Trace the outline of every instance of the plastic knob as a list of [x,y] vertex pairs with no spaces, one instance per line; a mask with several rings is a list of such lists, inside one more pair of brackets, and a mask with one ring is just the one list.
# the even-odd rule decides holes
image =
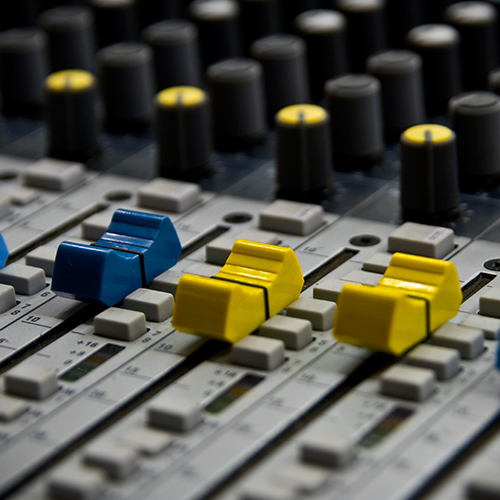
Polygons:
[[105,110],[105,128],[111,132],[121,133],[137,131],[142,129],[150,124],[153,111],[154,81],[153,73],[152,52],[148,45],[138,42],[122,42],[99,50],[97,54],[97,60],[100,72],[100,82]]
[[427,24],[418,26],[409,31],[407,35],[407,42],[410,49],[419,54],[422,58],[423,64],[424,92],[427,112],[428,116],[438,115],[446,112],[449,99],[460,92],[462,88],[459,46],[460,42],[460,34],[454,27],[443,24]]
[[260,62],[263,68],[264,76],[265,95],[269,122],[273,123],[275,114],[281,109],[289,105],[305,103],[309,102],[309,91],[306,62],[306,46],[303,40],[293,35],[279,34],[259,39],[251,45],[251,53],[253,58]]
[[455,133],[450,129],[440,125],[425,124],[411,127],[401,135],[400,143],[401,147],[401,200],[403,219],[408,221],[430,223],[453,219],[459,214],[459,202],[456,139]]
[[325,85],[325,95],[331,118],[332,143],[336,170],[351,170],[359,168],[367,168],[377,163],[382,159],[384,150],[382,106],[380,83],[377,79],[369,75],[359,74],[349,74],[328,81]]
[[475,1],[468,1],[455,3],[447,8],[444,14],[444,19],[459,31],[461,39],[460,48],[464,91],[486,89],[488,73],[496,67],[497,57],[497,13],[495,8],[487,2]]
[[54,158],[73,161],[85,161],[94,156],[99,152],[98,126],[96,112],[97,94],[95,77],[91,73],[81,70],[64,70],[52,74],[47,77],[45,83],[46,105],[46,117],[49,139],[48,155]]
[[35,113],[41,110],[44,92],[44,80],[48,72],[47,61],[47,42],[45,34],[40,30],[32,28],[19,28],[0,33],[0,86],[2,113],[8,115],[18,115]]
[[479,91],[457,95],[449,101],[449,111],[450,125],[456,133],[457,140],[459,180],[461,191],[472,192],[497,185],[500,181],[500,144],[497,138],[497,134],[500,129],[500,96],[486,91]]
[[333,188],[333,167],[329,124],[330,120],[328,111],[318,106],[305,104],[289,106],[283,109],[276,115],[276,163],[278,174],[278,196],[282,198],[300,201],[315,201],[319,198],[325,198],[330,194]]
[[134,40],[137,34],[137,23],[136,0],[90,0],[90,5],[93,11],[95,18],[95,24],[98,47],[102,48],[109,45]]
[[239,26],[240,8],[239,3],[234,0],[195,0],[189,4],[188,8],[191,18],[197,26],[199,31],[202,66],[204,68],[223,59],[236,57],[241,55]]
[[80,69],[88,71],[94,71],[94,61],[95,43],[93,34],[94,18],[90,9],[84,6],[70,5],[65,5],[42,12],[38,19],[39,26],[46,32],[48,39],[50,72],[68,69]]
[[209,114],[208,97],[204,91],[196,87],[181,86],[166,89],[157,94],[154,127],[158,150],[158,164],[159,176],[185,180],[196,180],[210,173],[210,156],[212,149]]
[[112,221],[105,234],[94,244],[90,245],[68,242],[64,242],[59,245],[55,262],[52,281],[52,290],[59,295],[79,300],[113,306],[137,289],[145,286],[157,276],[174,265],[179,258],[181,246],[175,229],[169,217],[154,214],[118,209],[113,216]]
[[368,58],[367,63],[367,72],[377,78],[381,84],[383,119],[386,139],[390,142],[397,140],[399,136],[406,128],[423,122],[425,117],[425,109],[423,91],[422,60],[418,54],[405,50],[390,50],[378,53]]
[[307,56],[311,93],[314,99],[320,99],[323,95],[323,88],[326,81],[347,72],[348,66],[347,37],[346,32],[347,24],[344,14],[333,10],[317,9],[307,11],[299,15],[295,21],[296,30],[299,36],[305,40],[307,47]]
[[0,234],[0,269],[3,268],[7,260],[9,253],[6,243],[1,233]]
[[225,60],[210,66],[206,74],[209,86],[209,91],[212,107],[212,118],[214,139],[217,149],[230,150],[244,149],[263,140],[267,132],[263,74],[262,66],[256,61],[250,59],[237,58]]
[[304,281],[298,260],[292,249],[242,240],[236,240],[225,265],[217,275],[211,278],[184,274],[177,285],[172,325],[178,330],[232,343],[238,342],[260,326],[265,320],[275,315],[299,297]]
[[182,85],[197,86],[201,85],[201,67],[198,43],[198,30],[194,24],[186,20],[173,19],[162,21],[147,27],[142,33],[142,40],[149,45],[153,51],[153,60],[157,90],[160,91],[169,87]]
[[342,289],[338,297],[333,329],[335,338],[339,341],[370,349],[395,355],[400,355],[418,343],[426,339],[430,334],[457,314],[462,300],[462,294],[458,276],[454,263],[446,261],[397,253],[392,258],[383,278],[377,286],[373,287],[347,283]]

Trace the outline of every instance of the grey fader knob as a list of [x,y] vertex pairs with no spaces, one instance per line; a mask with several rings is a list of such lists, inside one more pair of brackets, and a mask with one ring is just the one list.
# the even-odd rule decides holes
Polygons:
[[361,74],[349,74],[328,81],[325,85],[325,95],[331,118],[332,141],[335,161],[335,169],[340,170],[350,170],[369,167],[379,162],[382,158],[384,150],[382,108],[381,99],[380,82],[372,76]]
[[137,23],[136,0],[90,0],[90,6],[92,7],[95,18],[95,22],[98,46],[101,48],[110,45],[135,39],[137,34]]
[[273,122],[275,114],[281,109],[292,104],[305,103],[309,101],[309,93],[306,63],[306,46],[303,40],[296,36],[284,34],[278,34],[259,39],[251,45],[251,55],[262,64],[264,75],[264,79],[268,116],[269,121]]
[[365,68],[366,60],[370,55],[387,47],[385,0],[335,0],[336,7],[346,16],[348,28],[347,30],[350,62],[350,70],[354,72],[362,72]]
[[460,92],[462,87],[459,48],[460,36],[457,30],[451,26],[442,24],[428,24],[415,27],[407,33],[407,42],[410,48],[422,57],[423,65],[424,89],[427,115],[432,116],[445,113],[449,99]]
[[456,153],[456,140],[455,133],[450,129],[441,125],[429,124],[422,124],[407,129],[401,136],[400,142],[401,150],[401,200],[403,219],[407,221],[433,223],[451,219],[457,216],[459,212],[459,201]]
[[423,90],[422,69],[422,61],[419,55],[413,52],[404,50],[388,50],[372,56],[367,60],[367,71],[378,79],[381,84],[383,113],[384,125],[387,139],[391,141],[397,139],[402,131],[411,126],[423,122],[425,114]]
[[387,20],[389,32],[389,46],[395,48],[405,48],[405,37],[408,31],[414,27],[423,23],[425,14],[425,8],[422,8],[422,0],[386,0],[386,4]]
[[206,93],[199,88],[187,86],[179,86],[166,89],[157,94],[155,104],[154,129],[158,147],[158,163],[160,176],[165,177],[186,180],[197,180],[209,172],[211,145],[208,100]]
[[454,129],[457,135],[458,159],[460,186],[462,191],[470,192],[496,185],[500,182],[500,143],[498,139],[500,131],[500,96],[483,90],[459,95],[450,100],[449,107],[450,126]]
[[95,43],[93,35],[94,19],[92,13],[87,7],[74,5],[65,5],[42,12],[38,19],[39,26],[46,32],[48,39],[50,72],[66,69],[81,69],[89,71],[94,71],[94,61]]
[[347,25],[345,16],[339,12],[332,10],[316,9],[307,11],[296,17],[295,24],[298,35],[305,40],[307,47],[307,56],[309,76],[312,97],[319,100],[323,94],[323,88],[326,81],[348,71],[348,60],[346,30]]
[[256,40],[272,34],[278,32],[279,22],[279,0],[240,0],[241,16],[241,29],[243,37],[243,46],[246,53],[252,43]]
[[152,59],[152,52],[148,45],[137,42],[124,42],[104,48],[97,52],[97,60],[99,68],[101,89],[105,110],[105,126],[108,131],[120,133],[139,130],[149,125],[152,117],[154,89]]
[[212,115],[213,131],[215,144],[218,149],[229,150],[244,149],[264,139],[266,132],[266,117],[262,66],[255,60],[239,58],[233,58],[211,65],[206,72],[212,106]]
[[460,50],[463,73],[464,90],[480,90],[486,87],[488,73],[495,68],[497,57],[497,13],[495,8],[489,3],[478,1],[467,1],[453,4],[446,9],[444,16],[445,20],[459,31],[461,38]]
[[276,163],[278,174],[278,197],[301,201],[316,201],[320,198],[327,196],[333,189],[333,176],[329,121],[329,115],[327,111],[319,106],[304,104],[287,106],[276,114]]
[[240,56],[240,41],[239,22],[240,10],[239,3],[234,0],[195,0],[190,3],[188,8],[191,18],[197,26],[199,31],[202,66],[204,68],[222,59]]
[[172,86],[185,85],[198,87],[201,83],[201,68],[198,44],[198,30],[194,24],[185,20],[173,19],[159,22],[147,27],[142,33],[142,40],[152,48],[157,90],[162,90]]
[[44,79],[47,74],[46,50],[47,46],[45,34],[40,30],[32,28],[19,28],[6,31],[0,34],[0,89],[2,109],[2,113],[9,115],[16,115],[40,111],[42,105],[44,92]]

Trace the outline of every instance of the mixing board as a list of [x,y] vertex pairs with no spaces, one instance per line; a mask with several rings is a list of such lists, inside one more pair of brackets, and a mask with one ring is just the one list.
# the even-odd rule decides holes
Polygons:
[[500,374],[496,366],[500,320],[500,101],[500,2],[432,0],[25,0],[0,4],[0,262],[0,348],[0,499],[283,500],[500,499]]

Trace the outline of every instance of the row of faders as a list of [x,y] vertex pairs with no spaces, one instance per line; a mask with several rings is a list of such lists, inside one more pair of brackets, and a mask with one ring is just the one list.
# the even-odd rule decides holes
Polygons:
[[[225,478],[265,443],[271,440],[308,408],[331,391],[367,356],[369,352],[333,342],[331,328],[334,315],[346,314],[340,300],[348,281],[364,281],[384,278],[388,282],[374,287],[383,301],[414,302],[383,316],[378,309],[366,308],[377,328],[378,348],[386,343],[384,336],[394,336],[395,345],[407,336],[399,331],[406,306],[414,312],[423,337],[432,329],[432,345],[438,347],[435,362],[428,369],[429,353],[414,354],[415,364],[426,368],[392,370],[383,394],[389,398],[427,400],[435,387],[434,369],[446,380],[453,379],[458,387],[442,403],[449,406],[458,393],[468,392],[491,371],[492,358],[483,354],[484,332],[477,328],[447,324],[440,329],[436,327],[457,313],[461,294],[453,264],[420,257],[392,257],[388,251],[403,250],[436,257],[452,256],[456,244],[464,245],[460,239],[454,240],[452,231],[428,226],[407,225],[395,230],[391,227],[379,228],[381,239],[376,247],[367,248],[349,267],[341,266],[288,308],[285,316],[271,318],[262,324],[258,336],[252,335],[234,344],[229,351],[201,364],[127,417],[32,488],[22,493],[24,498],[38,498],[47,489],[54,498],[70,498],[73,494],[96,499],[108,493],[123,498],[196,498]],[[241,277],[222,284],[232,296],[238,287],[245,296],[249,285],[257,290],[247,293],[261,295],[260,308],[265,309],[266,295],[250,276],[250,270],[265,265],[267,269],[261,279],[273,268],[279,272],[281,264],[264,245],[259,251],[238,241],[219,278],[236,277],[241,266]],[[340,240],[348,227],[356,224],[352,219],[324,229],[308,241],[308,245],[321,246],[322,241]],[[317,442],[334,448],[332,462],[326,461],[326,468],[345,463],[353,452],[338,440],[319,437]],[[456,377],[460,355],[465,359],[481,359],[481,368],[459,383]],[[175,294],[189,294],[191,286],[211,282],[216,287],[217,276],[190,283],[191,277],[184,276],[176,281]],[[314,449],[311,456],[323,485],[331,473],[324,470],[323,453]],[[267,485],[254,489],[244,498],[263,498],[280,488]],[[219,316],[209,319],[210,309],[202,307],[209,328],[224,328]],[[288,489],[271,498],[293,498],[299,494]],[[174,272],[168,271],[158,282],[173,284]],[[430,415],[424,413],[413,420],[415,426]],[[298,472],[294,487],[305,477],[297,465]],[[237,321],[228,311],[226,327]],[[487,328],[492,336],[498,333],[498,324]],[[376,415],[384,414],[389,406],[381,404]],[[277,261],[276,265],[262,261],[265,256]],[[472,426],[472,433],[484,424],[484,420]],[[366,329],[360,328],[366,342],[370,343]],[[406,351],[411,344],[406,345],[390,352]],[[187,326],[190,330],[202,332],[201,327]],[[432,415],[440,409],[430,405]],[[338,301],[336,314],[332,296]],[[172,321],[184,322],[182,315]],[[407,417],[413,413],[405,407]]]
[[[167,275],[152,285],[161,291],[142,290],[132,294],[124,303],[124,309],[109,309],[94,319],[73,328],[70,332],[39,351],[34,359],[26,360],[5,373],[6,394],[2,399],[3,420],[7,420],[2,449],[2,485],[7,488],[27,474],[32,469],[67,445],[97,422],[166,374],[204,343],[196,338],[173,331],[169,319],[173,300],[160,290],[172,282],[172,275]],[[99,238],[100,222],[89,219],[82,224],[84,238],[100,240],[92,247],[80,244],[61,244],[62,274],[71,274],[71,262],[78,274],[85,265],[77,253],[91,254],[91,259],[101,263],[87,273],[88,282],[81,293],[87,298],[102,276],[115,275],[117,284],[122,287],[127,281],[140,286],[147,277],[142,277],[139,253],[143,255],[145,271],[149,266],[148,261],[157,250],[145,240],[156,234],[157,227],[150,221],[141,230],[136,224],[152,219],[157,223],[165,217],[123,212],[118,212],[109,233]],[[279,231],[285,244],[298,246],[337,217],[327,215],[317,206],[281,202],[266,208],[267,204],[238,200],[239,208],[254,212],[262,211],[261,231],[252,231],[247,237],[266,237],[269,241],[278,242],[277,236],[267,230]],[[153,204],[181,211],[200,202],[196,197],[189,203],[186,196],[191,185],[173,186],[184,188],[178,194],[182,199],[175,199],[175,190],[168,186],[173,182],[159,179],[146,184],[134,182],[139,189],[139,203],[142,207]],[[102,176],[71,195],[85,198],[88,203],[89,193],[99,188],[109,189],[127,181],[112,177]],[[212,210],[212,222],[216,216],[229,219],[235,199],[221,197],[203,206],[201,212]],[[303,253],[302,268],[306,271],[313,270],[324,257]],[[191,227],[190,231],[179,230],[183,242],[192,240],[197,215],[195,210],[191,215],[192,221],[184,220],[184,227]],[[225,247],[221,240],[212,250],[211,263],[218,260]],[[28,446],[30,459],[23,458],[22,464],[13,458],[19,449]],[[57,283],[58,264],[54,252],[51,273]],[[48,271],[51,258],[46,256],[33,265],[44,265]],[[7,267],[7,278],[17,276],[15,264]],[[192,263],[194,272],[197,262],[192,260],[185,263],[179,262],[180,270]],[[298,347],[309,343],[306,332]],[[206,219],[196,224],[206,232]],[[74,276],[69,280],[70,286],[80,279]],[[62,432],[64,422],[73,424]],[[83,304],[67,299],[77,307]],[[65,289],[67,295],[75,295],[71,290]],[[233,233],[243,226],[236,224]],[[213,273],[213,266],[204,265]],[[102,338],[114,339],[111,344]]]
[[[497,419],[500,411],[498,392],[500,377],[496,368],[496,353],[499,330],[498,287],[486,287],[473,302],[465,285],[462,304],[455,302],[460,311],[453,319],[431,332],[425,341],[408,351],[393,364],[359,384],[356,388],[329,407],[318,417],[290,438],[279,450],[267,457],[248,474],[214,497],[221,500],[292,499],[306,498],[323,499],[415,498],[437,472],[457,457],[461,450]],[[388,322],[389,314],[379,314],[392,299],[384,287],[413,290],[407,297],[418,300],[440,283],[443,288],[427,302],[427,321],[438,320],[432,305],[441,292],[449,298],[457,291],[456,277],[445,277],[444,267],[456,265],[461,278],[468,276],[474,264],[480,265],[484,256],[498,252],[498,246],[476,240],[470,248],[451,257],[450,262],[428,261],[429,266],[394,254],[381,280],[374,286],[343,284],[331,280],[315,287],[318,295],[336,300],[337,304],[333,334],[356,344],[365,342],[378,349],[398,349],[390,330],[397,331],[400,311],[397,306],[392,309],[394,321]],[[496,462],[495,449],[498,443],[492,443],[487,453],[463,472],[452,475],[452,481],[439,488],[434,498],[497,499],[500,490],[491,466]],[[411,325],[403,319],[400,324],[408,331]],[[341,324],[350,315],[350,329]],[[358,297],[358,301],[348,304],[349,297]],[[420,287],[413,281],[420,275]],[[410,320],[412,326],[417,327],[417,320]],[[408,335],[398,337],[409,341]]]

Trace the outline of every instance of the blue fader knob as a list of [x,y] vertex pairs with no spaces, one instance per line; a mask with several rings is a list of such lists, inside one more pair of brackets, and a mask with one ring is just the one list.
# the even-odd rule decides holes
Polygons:
[[0,234],[0,269],[3,268],[8,257],[9,253],[7,246],[3,237],[1,233]]
[[53,273],[52,288],[57,294],[79,300],[113,306],[136,289],[143,287],[157,276],[174,265],[179,258],[181,247],[176,231],[170,219],[166,216],[121,209],[117,209],[106,232],[96,243],[90,245],[68,242],[61,243],[58,249]]

